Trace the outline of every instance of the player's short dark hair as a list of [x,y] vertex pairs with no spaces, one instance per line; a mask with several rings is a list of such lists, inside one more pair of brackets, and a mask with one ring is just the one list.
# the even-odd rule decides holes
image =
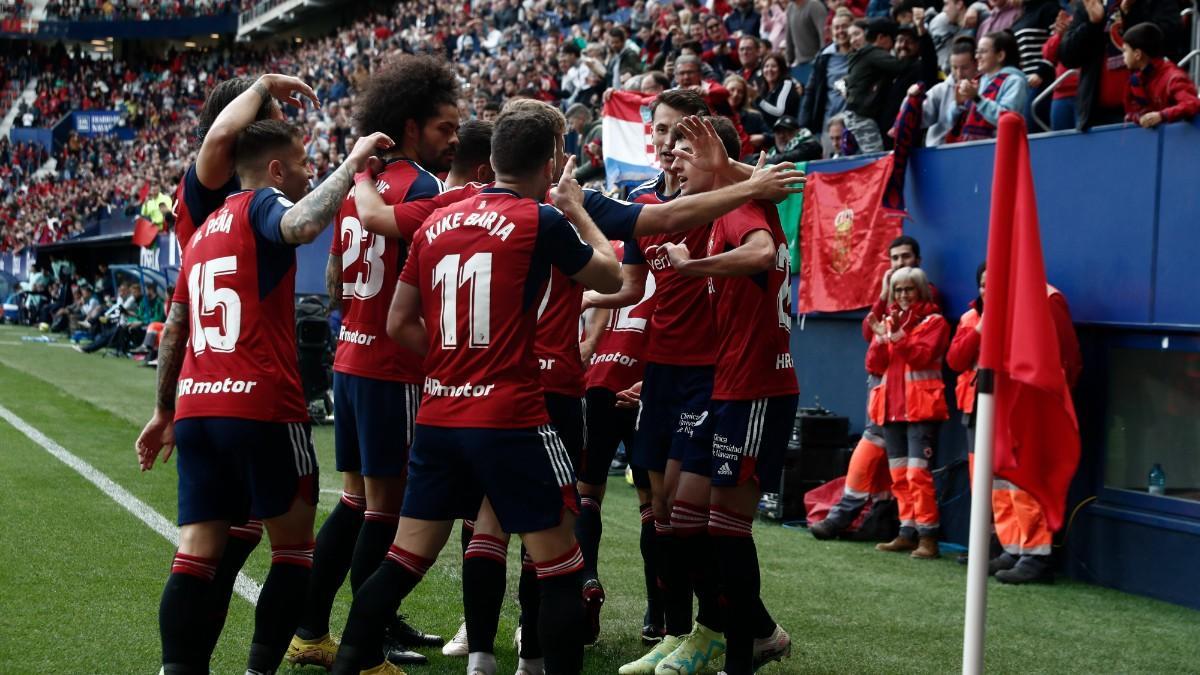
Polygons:
[[1125,31],[1123,35],[1124,42],[1128,44],[1131,48],[1141,50],[1148,56],[1155,59],[1163,57],[1165,53],[1165,37],[1162,30],[1155,23],[1145,22],[1136,25]]
[[611,37],[618,38],[622,40],[628,39],[628,34],[623,26],[615,25],[607,31],[607,35]]
[[977,46],[976,42],[972,36],[961,36],[952,42],[950,54],[969,54],[974,59]]
[[498,101],[493,100],[489,100],[483,107],[483,111],[494,112],[498,112],[501,110],[501,106]]
[[459,87],[457,78],[446,61],[431,56],[401,54],[388,60],[368,78],[365,85],[356,97],[354,123],[361,134],[384,132],[399,145],[402,141],[407,121],[411,120],[421,127],[444,106],[457,106]]
[[[741,154],[741,140],[731,120],[725,117],[705,115],[702,119],[711,122],[728,156],[737,159]],[[677,126],[670,134],[670,141],[673,144],[684,137],[682,133]]]
[[707,104],[700,93],[691,89],[676,89],[660,92],[650,106],[652,118],[659,105],[665,105],[686,115],[706,115],[710,112]]
[[303,130],[296,126],[280,120],[269,119],[255,122],[239,133],[235,147],[235,161],[238,170],[262,164],[264,158],[274,159],[277,153],[303,140]]
[[493,131],[491,147],[491,164],[496,173],[516,177],[526,176],[539,170],[553,157],[560,133],[555,126],[552,117],[530,108],[521,107],[507,110],[497,119]]
[[993,51],[1003,51],[1005,55],[1002,65],[1015,67],[1019,65],[1020,61],[1020,53],[1016,39],[1012,33],[1006,30],[989,33],[983,37],[991,40]]
[[561,46],[561,50],[565,53],[571,54],[578,58],[581,56],[581,49],[574,41],[567,41]]
[[[254,78],[238,77],[219,82],[210,92],[199,114],[195,132],[197,142],[202,142],[221,111],[226,107],[236,98],[250,88],[255,82]],[[274,100],[270,99],[264,102],[260,107],[256,115],[256,121],[269,119],[277,105]]]
[[879,36],[886,36],[895,39],[898,32],[898,26],[896,22],[890,18],[880,17],[868,21],[865,27],[865,38],[867,42],[874,42]]
[[893,240],[888,247],[889,251],[894,248],[907,245],[910,246],[915,257],[920,258],[920,246],[917,240],[911,236],[907,235],[901,235]]
[[469,120],[460,124],[457,134],[458,138],[458,144],[452,164],[453,170],[472,169],[490,160],[492,136],[494,127],[493,123],[480,120]]

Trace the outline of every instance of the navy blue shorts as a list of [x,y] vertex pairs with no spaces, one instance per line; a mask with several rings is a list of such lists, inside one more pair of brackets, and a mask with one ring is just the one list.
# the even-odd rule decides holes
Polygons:
[[714,421],[711,469],[712,485],[716,487],[733,487],[755,478],[762,492],[777,492],[787,448],[794,425],[799,395],[786,395],[743,401],[712,401]]
[[578,398],[556,393],[545,392],[544,399],[551,422],[567,452],[573,468],[580,465],[586,441],[587,427],[584,401]]
[[194,417],[175,422],[176,449],[178,480],[178,525],[218,520],[239,524],[250,518],[268,519],[286,514],[297,497],[316,505],[318,488],[318,468],[309,425],[305,423],[280,423],[232,418]]
[[608,471],[619,446],[624,443],[628,452],[633,446],[637,414],[637,408],[618,408],[616,394],[605,388],[591,388],[586,391],[586,418],[587,440],[581,461],[578,466],[579,481],[592,485],[605,485],[608,479]]
[[710,366],[678,366],[647,363],[644,376],[632,461],[632,465],[654,472],[664,472],[668,458],[681,461],[683,471],[708,476],[711,464],[711,441],[712,427],[708,412],[713,384],[714,368]]
[[340,472],[355,472],[370,477],[401,477],[405,475],[418,405],[421,397],[421,385],[388,381],[335,372],[333,380],[335,427],[335,455],[336,469]]
[[504,531],[513,534],[547,530],[560,524],[564,509],[578,514],[579,507],[574,474],[566,449],[551,425],[519,429],[449,428],[418,424],[410,451],[409,473],[401,515],[407,518],[434,521],[475,518],[483,498],[487,497]]

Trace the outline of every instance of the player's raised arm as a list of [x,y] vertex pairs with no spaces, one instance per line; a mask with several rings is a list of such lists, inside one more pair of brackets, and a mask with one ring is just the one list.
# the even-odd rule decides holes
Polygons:
[[311,243],[331,223],[352,184],[353,176],[364,168],[368,158],[378,150],[390,148],[395,144],[387,135],[378,132],[358,139],[346,160],[313,191],[294,204],[280,220],[280,230],[284,241],[293,244]]
[[593,248],[593,255],[584,267],[571,277],[589,288],[604,293],[615,293],[621,290],[622,285],[620,265],[608,240],[601,232],[583,206],[583,190],[574,178],[575,158],[570,156],[565,165],[561,178],[551,191],[551,200],[576,227],[582,240]]
[[[742,180],[714,191],[681,197],[665,204],[652,204],[644,206],[639,215],[633,234],[640,236],[683,231],[706,224],[752,200],[779,202],[791,194],[802,192],[805,180],[804,172],[796,170],[791,162],[766,166],[765,155],[760,154],[759,162],[747,180]],[[694,146],[691,153],[678,149],[674,151],[685,160],[694,163],[708,161],[703,159],[707,152]],[[711,124],[706,122],[704,128],[711,128]],[[707,143],[707,135],[700,137]],[[717,145],[721,153],[726,152]]]
[[[293,77],[276,74],[267,74],[262,76],[250,87],[237,96],[224,107],[204,134],[204,138],[196,160],[196,174],[202,186],[214,190],[218,189],[230,180],[235,170],[234,150],[239,133],[255,121],[268,117],[281,118],[278,107],[273,104],[274,99],[304,108],[303,99],[310,99],[315,105],[320,105],[315,93],[305,82]],[[264,108],[268,111],[264,117]]]
[[386,203],[376,187],[376,177],[381,166],[371,166],[376,162],[369,162],[366,171],[355,174],[354,201],[359,220],[364,229],[375,234],[390,237],[400,237],[393,208]]
[[605,294],[594,291],[588,291],[584,293],[583,309],[592,308],[618,309],[635,304],[641,300],[645,293],[645,285],[649,269],[647,263],[630,263],[627,258],[621,266],[622,286],[616,293]]

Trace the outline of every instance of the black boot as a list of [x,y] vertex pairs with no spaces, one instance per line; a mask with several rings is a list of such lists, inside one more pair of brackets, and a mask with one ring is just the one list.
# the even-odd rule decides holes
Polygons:
[[1018,564],[1019,557],[1007,552],[1004,552],[999,555],[991,559],[988,564],[988,572],[989,576],[996,576],[999,572],[1011,570]]
[[828,518],[814,523],[809,526],[810,533],[818,540],[827,540],[836,538],[845,527],[831,518]]
[[1054,575],[1050,557],[1046,556],[1025,555],[1020,557],[1016,565],[1011,569],[997,572],[995,576],[1000,583],[1011,584],[1042,583],[1053,583]]

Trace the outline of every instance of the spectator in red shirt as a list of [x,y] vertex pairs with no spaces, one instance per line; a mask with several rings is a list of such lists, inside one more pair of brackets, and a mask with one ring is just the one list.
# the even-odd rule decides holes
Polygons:
[[1162,123],[1192,119],[1200,110],[1200,100],[1197,96],[1197,89],[1187,73],[1164,57],[1165,41],[1162,31],[1152,23],[1141,23],[1124,32],[1123,59],[1129,71],[1129,85],[1124,101],[1127,122],[1135,122],[1148,129]]

